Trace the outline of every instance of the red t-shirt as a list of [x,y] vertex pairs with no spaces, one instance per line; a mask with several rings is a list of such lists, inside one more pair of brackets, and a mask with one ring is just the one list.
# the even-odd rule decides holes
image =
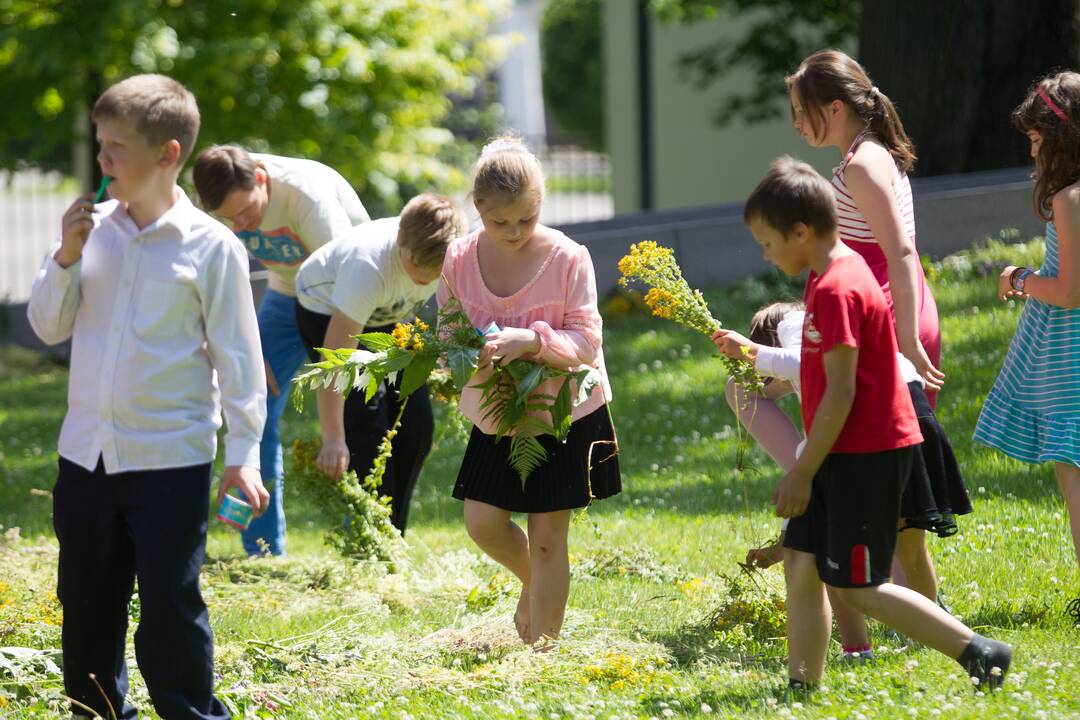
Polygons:
[[817,410],[826,389],[823,355],[839,344],[858,349],[854,401],[847,419],[831,451],[835,453],[862,453],[879,452],[917,444],[923,441],[908,389],[903,381],[897,359],[897,348],[892,317],[883,292],[863,259],[855,254],[838,257],[820,277],[811,272],[804,294],[806,308],[801,355],[802,407],[804,426],[809,434]]

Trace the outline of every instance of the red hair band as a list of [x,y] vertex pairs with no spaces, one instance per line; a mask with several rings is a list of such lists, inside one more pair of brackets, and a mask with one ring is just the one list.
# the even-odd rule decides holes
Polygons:
[[1037,88],[1038,94],[1044,102],[1061,121],[1067,124],[1069,121],[1068,117],[1064,111],[1052,100],[1046,90],[1040,85]]

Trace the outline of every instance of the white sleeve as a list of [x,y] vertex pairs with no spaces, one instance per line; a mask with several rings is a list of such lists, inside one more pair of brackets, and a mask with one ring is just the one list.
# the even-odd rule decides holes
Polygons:
[[249,279],[247,254],[240,242],[231,233],[229,239],[213,252],[199,270],[202,295],[202,305],[208,352],[219,379],[222,405],[227,425],[225,440],[225,465],[260,468],[260,443],[266,417],[266,380],[257,321]]
[[80,303],[80,285],[81,259],[66,268],[61,267],[53,257],[60,247],[60,243],[56,243],[49,251],[33,283],[27,310],[28,320],[35,333],[46,344],[55,345],[72,337],[75,320]]
[[755,362],[755,369],[762,375],[790,381],[798,381],[800,377],[801,349],[790,349],[767,346],[759,346]]
[[902,380],[906,385],[912,382],[918,382],[920,386],[925,387],[925,380],[919,374],[912,362],[905,357],[901,352],[897,354]]

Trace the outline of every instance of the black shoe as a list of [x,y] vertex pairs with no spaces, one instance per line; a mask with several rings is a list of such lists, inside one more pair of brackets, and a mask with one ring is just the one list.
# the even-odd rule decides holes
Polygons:
[[1071,617],[1075,625],[1080,626],[1080,597],[1077,597],[1068,602],[1066,606],[1066,615]]
[[811,701],[816,685],[816,683],[808,683],[791,679],[787,687],[781,689],[780,694],[780,699],[787,705],[797,702],[806,704]]
[[971,644],[966,648],[959,661],[978,690],[991,690],[1000,688],[1011,663],[1012,655],[1012,647],[1005,643],[993,640],[976,635]]

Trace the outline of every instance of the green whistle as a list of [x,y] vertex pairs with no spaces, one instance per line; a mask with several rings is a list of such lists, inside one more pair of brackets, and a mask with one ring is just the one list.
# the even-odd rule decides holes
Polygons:
[[111,180],[111,176],[104,176],[94,199],[94,204],[100,203],[103,199],[105,195],[106,189],[109,184]]

